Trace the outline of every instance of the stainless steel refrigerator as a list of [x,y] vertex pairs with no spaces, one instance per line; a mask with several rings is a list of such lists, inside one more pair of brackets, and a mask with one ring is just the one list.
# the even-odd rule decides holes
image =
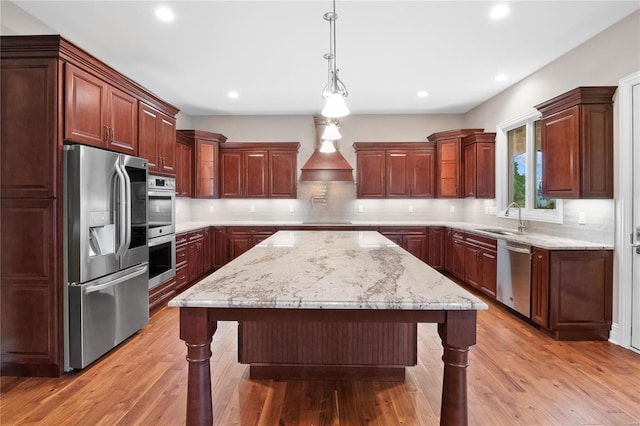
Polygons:
[[122,342],[149,322],[148,289],[148,252],[147,241],[148,219],[147,205],[148,201],[147,190],[148,162],[143,159],[83,145],[65,145],[64,150],[64,177],[65,317],[65,370],[84,368]]

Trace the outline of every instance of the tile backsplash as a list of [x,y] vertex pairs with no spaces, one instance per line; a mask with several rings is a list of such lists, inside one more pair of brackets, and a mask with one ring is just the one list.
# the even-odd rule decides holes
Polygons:
[[[457,199],[402,199],[394,200],[356,199],[356,183],[344,183],[298,182],[298,199],[192,199],[178,198],[176,204],[176,219],[178,223],[193,221],[230,222],[315,222],[330,223],[353,222],[411,222],[428,221],[469,222],[511,228],[517,227],[514,219],[499,218],[492,214],[486,214],[487,207],[495,207],[495,200]],[[615,200],[564,200],[563,224],[557,224],[528,221],[527,231],[614,245],[615,221]],[[585,225],[579,224],[579,216],[581,212],[585,213]]]

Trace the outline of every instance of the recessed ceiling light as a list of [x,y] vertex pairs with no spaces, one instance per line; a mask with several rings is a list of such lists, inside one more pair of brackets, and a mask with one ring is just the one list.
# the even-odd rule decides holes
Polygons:
[[173,21],[175,17],[173,11],[167,7],[163,6],[159,7],[155,10],[155,15],[158,20],[165,22],[169,22]]
[[505,4],[498,4],[492,8],[490,12],[490,18],[494,20],[498,20],[503,18],[507,16],[509,14],[510,10],[509,6]]
[[429,95],[427,91],[423,90],[417,92],[417,96],[420,98],[424,98],[428,96]]
[[236,91],[229,91],[228,93],[228,97],[232,99],[237,99],[239,97],[239,93]]
[[495,81],[498,82],[502,82],[507,80],[508,78],[509,77],[505,74],[499,74],[495,77]]

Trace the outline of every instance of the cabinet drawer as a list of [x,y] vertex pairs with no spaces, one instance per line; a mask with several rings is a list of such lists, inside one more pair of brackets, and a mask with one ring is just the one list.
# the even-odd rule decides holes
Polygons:
[[176,245],[177,247],[183,245],[187,244],[187,243],[189,239],[189,233],[182,233],[176,235]]
[[465,234],[464,232],[452,229],[451,232],[451,236],[453,239],[464,240],[465,238]]
[[187,247],[189,246],[184,245],[183,246],[177,247],[176,250],[176,267],[187,264]]
[[472,234],[466,233],[465,241],[469,244],[495,252],[497,249],[497,240]]
[[189,242],[203,239],[205,234],[205,230],[203,229],[199,229],[189,232],[188,236]]
[[412,235],[419,235],[423,236],[427,234],[427,227],[395,227],[379,227],[378,232],[385,234],[391,234]]
[[188,275],[188,269],[187,265],[183,265],[183,266],[177,268],[176,271],[176,289],[179,290],[186,286],[189,282]]

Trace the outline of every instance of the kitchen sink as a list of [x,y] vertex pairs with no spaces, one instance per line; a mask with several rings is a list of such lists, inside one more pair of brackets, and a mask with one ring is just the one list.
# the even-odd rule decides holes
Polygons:
[[480,231],[501,235],[521,235],[522,233],[518,231],[513,231],[498,229],[479,229],[479,231]]

